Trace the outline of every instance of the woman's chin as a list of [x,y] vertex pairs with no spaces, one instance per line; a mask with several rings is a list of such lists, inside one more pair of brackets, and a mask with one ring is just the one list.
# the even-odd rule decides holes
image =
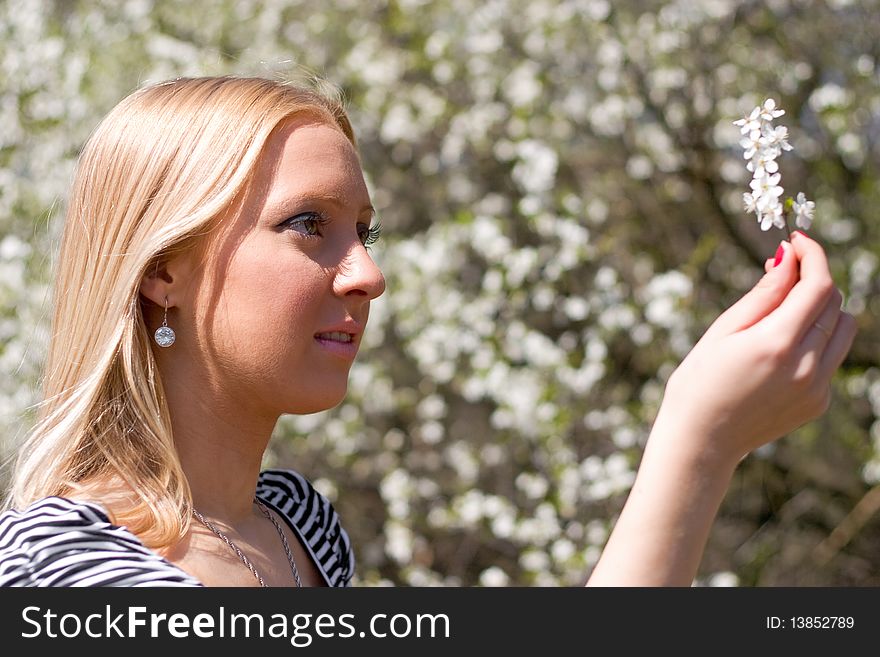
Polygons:
[[321,391],[321,394],[311,394],[306,397],[301,397],[292,403],[285,412],[289,414],[306,415],[325,411],[335,407],[343,401],[347,393],[347,383],[338,389]]

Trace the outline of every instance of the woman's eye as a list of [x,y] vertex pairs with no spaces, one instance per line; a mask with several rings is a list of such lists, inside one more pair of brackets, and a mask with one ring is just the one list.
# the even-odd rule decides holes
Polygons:
[[321,236],[320,228],[326,223],[326,219],[316,212],[307,212],[298,215],[286,221],[284,225],[293,229],[297,232],[309,237],[317,236]]
[[373,226],[368,226],[364,224],[358,224],[358,233],[360,241],[364,246],[368,247],[375,243],[379,239],[381,232],[381,226],[377,224]]

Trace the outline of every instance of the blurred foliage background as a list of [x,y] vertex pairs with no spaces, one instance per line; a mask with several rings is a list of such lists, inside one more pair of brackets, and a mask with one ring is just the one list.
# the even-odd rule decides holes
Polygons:
[[0,9],[0,446],[7,457],[29,425],[48,333],[52,265],[67,188],[78,151],[101,117],[124,96],[144,83],[180,76],[215,74],[297,75],[304,67],[342,87],[348,99],[366,172],[385,237],[373,250],[388,279],[388,292],[376,302],[346,402],[324,414],[281,418],[266,463],[299,469],[333,500],[355,545],[358,585],[579,585],[593,567],[629,489],[667,377],[712,320],[757,280],[783,233],[761,231],[741,203],[749,181],[734,121],[769,96],[784,108],[794,150],[779,159],[787,196],[802,190],[818,202],[813,233],[826,247],[848,310],[858,318],[860,334],[835,383],[833,407],[821,418],[743,461],[716,522],[696,585],[880,585],[880,327],[878,321],[880,110],[880,7],[876,0],[436,0],[198,0],[2,0]]

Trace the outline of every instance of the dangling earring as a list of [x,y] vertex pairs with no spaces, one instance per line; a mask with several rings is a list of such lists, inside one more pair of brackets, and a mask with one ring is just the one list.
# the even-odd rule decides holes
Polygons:
[[168,308],[166,295],[165,300],[165,311],[162,325],[156,330],[154,337],[157,344],[162,347],[170,347],[175,342],[176,336],[174,330],[167,325],[167,312]]

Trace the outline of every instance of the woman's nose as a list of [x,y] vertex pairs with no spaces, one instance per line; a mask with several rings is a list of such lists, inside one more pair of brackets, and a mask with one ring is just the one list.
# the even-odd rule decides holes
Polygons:
[[341,262],[336,274],[335,285],[337,294],[347,296],[355,295],[364,297],[364,301],[369,301],[378,297],[384,292],[386,285],[384,276],[364,246],[356,243],[349,251],[345,259]]

